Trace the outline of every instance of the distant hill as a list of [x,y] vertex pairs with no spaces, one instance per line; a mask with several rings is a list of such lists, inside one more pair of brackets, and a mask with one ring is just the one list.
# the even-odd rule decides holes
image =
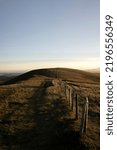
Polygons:
[[59,78],[63,80],[73,81],[75,82],[77,81],[78,83],[78,80],[83,81],[84,81],[84,78],[86,83],[86,81],[89,82],[99,82],[100,76],[99,78],[99,73],[93,73],[81,70],[74,69],[62,68],[50,68],[48,69],[41,69],[33,70],[18,76],[4,83],[5,84],[13,84],[18,82],[21,81],[27,80],[36,76],[41,76],[39,77],[44,76],[50,78]]
[[0,84],[1,84],[15,78],[16,77],[20,75],[19,73],[0,73]]
[[100,68],[97,68],[93,69],[88,69],[85,71],[96,73],[100,73]]

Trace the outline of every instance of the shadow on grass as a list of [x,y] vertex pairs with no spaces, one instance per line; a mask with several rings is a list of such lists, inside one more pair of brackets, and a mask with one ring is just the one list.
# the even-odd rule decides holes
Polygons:
[[[67,106],[65,99],[58,95],[58,98],[49,100],[47,96],[45,94],[46,88],[42,85],[29,100],[30,110],[31,108],[32,112],[30,115],[27,111],[23,121],[25,122],[27,119],[27,129],[23,129],[23,128],[18,131],[11,134],[7,133],[2,133],[3,139],[2,137],[3,143],[8,147],[5,149],[12,150],[62,150],[80,150],[81,146],[79,142],[79,133],[75,131],[74,131],[72,126],[75,120],[74,119],[70,119],[69,115],[70,111],[68,107]],[[28,122],[33,124],[35,125],[30,128],[28,126]],[[83,146],[82,149],[83,150]]]

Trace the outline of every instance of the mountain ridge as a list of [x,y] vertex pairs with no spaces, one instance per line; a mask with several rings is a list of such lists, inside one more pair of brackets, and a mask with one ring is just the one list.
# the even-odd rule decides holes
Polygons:
[[82,78],[82,81],[84,77],[85,78],[88,80],[95,81],[93,82],[97,81],[95,82],[99,81],[99,74],[97,73],[92,73],[87,71],[75,69],[65,68],[49,68],[45,69],[38,69],[29,71],[18,76],[10,80],[5,82],[4,84],[12,84],[22,81],[27,80],[34,77],[35,76],[44,76],[48,78],[59,78],[65,80],[77,80],[78,82],[79,78],[81,80]]

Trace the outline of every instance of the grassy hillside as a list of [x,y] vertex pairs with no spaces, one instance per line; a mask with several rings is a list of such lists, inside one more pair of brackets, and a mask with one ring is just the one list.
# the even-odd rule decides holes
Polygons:
[[10,80],[14,78],[15,78],[15,76],[11,76],[1,75],[0,78],[0,84],[1,84]]
[[65,68],[53,68],[51,69],[43,69],[33,70],[29,72],[23,74],[15,78],[14,79],[7,82],[4,84],[11,84],[16,83],[23,80],[27,80],[35,76],[44,76],[48,77],[57,78],[64,80],[72,81],[76,82],[74,81],[78,82],[79,80],[80,82],[82,81],[83,83],[85,78],[85,82],[99,82],[99,73],[92,73],[80,70],[71,69]]
[[21,74],[22,73],[0,73],[0,84],[2,84],[6,82],[11,80],[12,79],[13,79]]
[[[100,132],[99,128],[100,120],[100,104],[99,73],[91,73],[79,70],[62,68],[56,68],[54,69],[44,69],[34,70],[21,75],[11,80],[7,81],[4,85],[0,85],[0,150],[10,150],[8,149],[17,150],[73,150],[99,150],[99,144]],[[75,119],[74,114],[69,107],[64,90],[61,86],[61,81],[64,81],[78,90],[79,96],[79,102],[81,105],[87,96],[89,99],[89,109],[88,126],[87,135],[84,134],[80,139],[79,135],[80,121]]]

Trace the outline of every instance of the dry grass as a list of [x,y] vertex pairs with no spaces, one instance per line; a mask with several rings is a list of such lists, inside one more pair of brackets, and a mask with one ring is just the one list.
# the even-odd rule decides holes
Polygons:
[[83,79],[85,80],[80,80],[73,82],[70,81],[70,83],[74,85],[75,88],[76,86],[79,94],[79,102],[81,105],[82,106],[83,102],[87,96],[89,100],[89,110],[88,125],[87,134],[82,135],[81,139],[81,143],[83,143],[84,149],[95,150],[99,150],[100,148],[100,88],[99,79],[94,81],[95,80],[90,81],[87,79]]
[[[31,149],[40,150],[55,150],[53,149],[62,150],[74,150],[78,149],[91,150],[99,150],[99,122],[100,102],[99,97],[100,93],[99,84],[99,75],[81,71],[66,69],[50,69],[48,70],[39,70],[33,71],[29,73],[23,75],[9,82],[14,84],[2,85],[0,87],[0,150],[10,150],[8,149],[17,150],[33,150]],[[61,87],[61,80],[55,80],[51,84],[51,80],[56,76],[66,81],[71,84],[78,89],[80,100],[80,106],[82,106],[85,97],[89,96],[89,117],[88,130],[86,135],[83,135],[79,140],[79,135],[80,121],[74,119],[74,114],[69,108],[64,91]]]

